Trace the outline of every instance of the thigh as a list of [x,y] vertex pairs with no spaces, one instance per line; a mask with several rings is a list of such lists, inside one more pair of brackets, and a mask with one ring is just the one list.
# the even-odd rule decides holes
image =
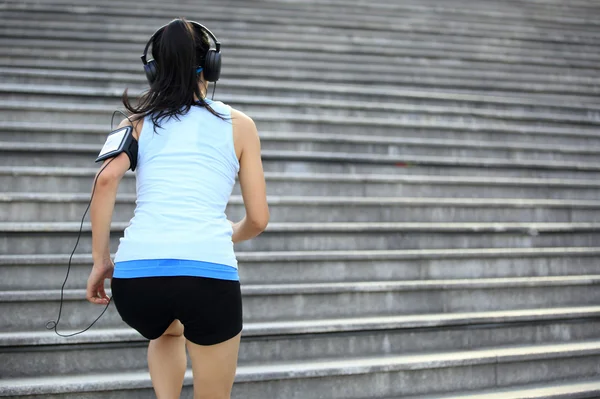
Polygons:
[[241,333],[226,341],[214,345],[206,346],[198,345],[188,340],[187,343],[188,352],[192,361],[194,392],[194,399],[229,399],[234,381],[236,372]]
[[162,277],[144,277],[142,278],[113,278],[111,282],[111,288],[113,301],[118,312],[124,322],[137,331],[146,338],[152,340],[161,336],[169,327],[174,319],[172,305],[168,299],[166,283],[167,284],[166,278]]
[[242,329],[242,301],[239,281],[220,280],[209,278],[184,276],[175,281],[177,288],[177,305],[175,313],[175,318],[180,320],[184,326],[184,334],[187,340],[195,344],[204,346],[215,345],[229,340],[239,334]]

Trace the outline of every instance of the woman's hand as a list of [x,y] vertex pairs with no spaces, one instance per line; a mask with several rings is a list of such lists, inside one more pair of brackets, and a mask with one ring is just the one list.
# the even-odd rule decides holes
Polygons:
[[237,237],[239,229],[240,224],[241,222],[236,223],[230,220],[229,221],[232,227],[232,241],[234,244],[238,242]]
[[110,300],[105,291],[104,285],[105,279],[112,279],[114,267],[114,263],[109,259],[99,262],[95,262],[87,282],[86,298],[90,303],[107,305]]

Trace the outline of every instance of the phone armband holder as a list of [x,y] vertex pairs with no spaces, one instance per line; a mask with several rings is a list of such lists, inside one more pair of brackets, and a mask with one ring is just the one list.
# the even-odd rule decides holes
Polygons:
[[126,126],[115,130],[110,133],[95,162],[100,162],[115,157],[121,153],[126,153],[130,161],[130,170],[135,171],[137,165],[138,151],[138,143],[133,134],[133,128],[130,126]]

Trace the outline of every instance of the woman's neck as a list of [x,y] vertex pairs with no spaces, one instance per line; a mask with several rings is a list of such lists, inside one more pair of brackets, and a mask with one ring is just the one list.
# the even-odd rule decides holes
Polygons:
[[[206,97],[208,83],[203,83],[205,82],[201,83],[200,82],[199,87],[202,100],[203,99],[207,98]],[[194,101],[199,101],[199,99],[194,93]]]

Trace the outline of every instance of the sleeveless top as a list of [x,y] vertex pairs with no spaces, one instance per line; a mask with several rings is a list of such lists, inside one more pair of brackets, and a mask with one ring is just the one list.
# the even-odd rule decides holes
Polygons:
[[121,239],[115,258],[114,278],[123,278],[183,275],[237,280],[237,262],[232,243],[232,227],[225,215],[225,209],[232,191],[239,166],[233,142],[233,129],[231,121],[231,109],[226,104],[205,99],[212,108],[226,119],[222,120],[203,107],[194,105],[187,114],[161,121],[161,127],[154,132],[154,125],[149,117],[145,118],[139,137],[138,164],[136,171],[137,200],[134,216]]

